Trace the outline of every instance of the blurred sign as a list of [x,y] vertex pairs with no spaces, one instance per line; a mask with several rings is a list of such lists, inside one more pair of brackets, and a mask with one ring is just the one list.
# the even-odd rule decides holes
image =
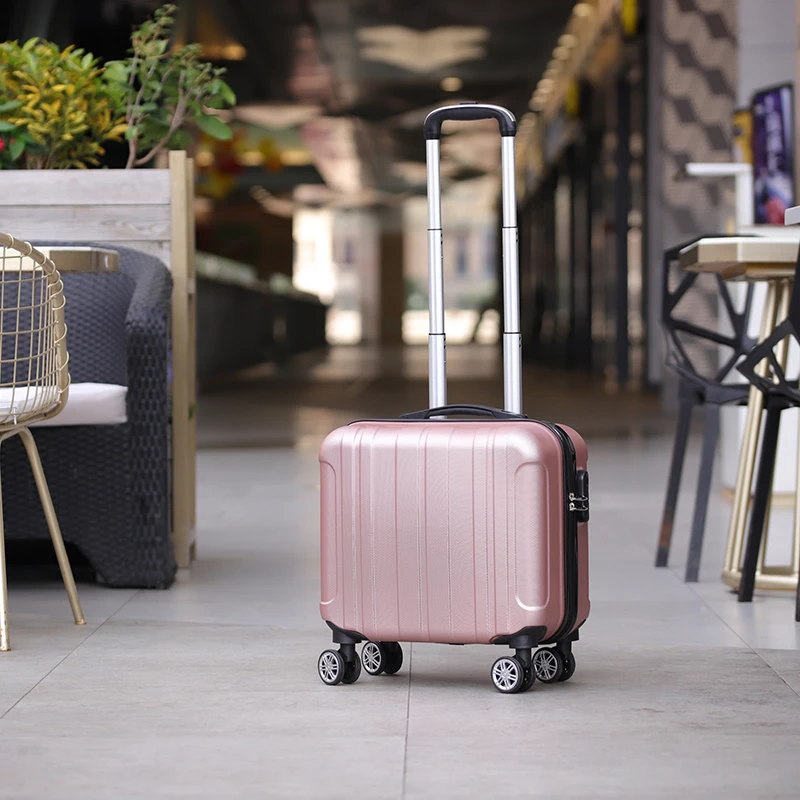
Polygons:
[[632,37],[636,35],[638,28],[638,0],[622,0],[620,15],[622,25],[625,36]]
[[794,204],[793,101],[792,85],[787,84],[755,92],[752,101],[752,145],[755,203],[755,224],[783,225],[785,209]]
[[739,109],[734,112],[733,119],[733,137],[734,161],[741,163],[753,163],[752,142],[752,114],[750,108],[746,109]]
[[566,115],[571,118],[578,118],[580,111],[580,85],[576,79],[572,79],[567,85],[564,98],[564,105]]

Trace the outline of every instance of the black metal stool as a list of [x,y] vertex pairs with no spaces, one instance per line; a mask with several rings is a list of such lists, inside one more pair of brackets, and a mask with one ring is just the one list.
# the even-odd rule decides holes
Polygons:
[[[766,417],[751,514],[742,567],[738,596],[740,602],[752,602],[758,565],[759,553],[765,533],[764,529],[771,495],[777,452],[781,412],[787,408],[800,407],[800,392],[797,380],[787,381],[784,369],[775,353],[775,348],[790,335],[800,343],[800,251],[790,298],[788,315],[763,342],[754,347],[737,368],[751,384],[760,389],[765,395]],[[755,369],[766,359],[769,367],[765,376],[758,374]],[[800,586],[798,590],[795,617],[800,622]]]
[[[696,582],[698,577],[712,473],[719,433],[720,410],[723,405],[746,404],[750,386],[745,383],[724,383],[741,357],[751,350],[754,341],[746,335],[754,286],[748,285],[743,311],[736,311],[729,287],[720,276],[711,276],[716,279],[718,297],[722,299],[732,334],[726,334],[700,326],[683,315],[687,296],[700,277],[698,273],[678,272],[676,288],[671,288],[672,278],[678,269],[679,252],[704,237],[698,237],[665,251],[663,266],[662,325],[666,336],[668,351],[666,365],[679,375],[679,415],[655,564],[657,568],[667,566],[680,485],[693,408],[703,406],[705,410],[704,437],[685,578],[686,582]],[[731,356],[711,374],[703,374],[694,362],[689,352],[692,340],[730,348]]]

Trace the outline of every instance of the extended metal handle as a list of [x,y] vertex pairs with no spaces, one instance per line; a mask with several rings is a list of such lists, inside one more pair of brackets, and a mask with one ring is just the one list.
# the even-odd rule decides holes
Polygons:
[[496,119],[502,136],[516,136],[516,119],[510,111],[500,106],[470,102],[465,102],[460,104],[438,108],[428,114],[424,123],[424,133],[427,140],[440,138],[442,123],[447,120],[467,121],[489,119]]
[[[484,106],[468,105],[471,116],[461,112],[457,116],[453,110],[462,106],[452,106],[432,111],[426,120],[426,147],[428,214],[428,246],[430,317],[429,340],[429,405],[433,408],[447,405],[446,378],[446,343],[444,321],[443,268],[439,137],[428,138],[428,120],[436,115],[438,132],[441,128],[441,122],[446,119],[482,119],[496,114],[474,115],[476,110],[495,109],[502,113],[503,119],[515,120],[510,111],[497,106]],[[518,256],[518,239],[516,209],[514,134],[517,128],[515,123],[507,129],[514,131],[509,135],[501,135],[502,206],[502,245],[504,312],[503,352],[504,368],[504,403],[506,411],[522,413],[521,372],[521,349]]]

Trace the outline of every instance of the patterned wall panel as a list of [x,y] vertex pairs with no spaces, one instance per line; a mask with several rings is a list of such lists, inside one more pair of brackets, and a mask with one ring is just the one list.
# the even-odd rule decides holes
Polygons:
[[[682,167],[689,161],[723,162],[731,160],[732,118],[736,100],[737,76],[737,3],[733,0],[651,0],[650,7],[655,28],[650,39],[651,49],[659,52],[650,61],[657,74],[650,82],[651,92],[650,102],[660,104],[651,121],[658,121],[650,133],[650,144],[655,158],[650,161],[656,192],[651,194],[649,237],[651,301],[649,311],[651,331],[658,326],[660,303],[660,255],[664,249],[701,233],[724,230],[734,211],[735,199],[732,180],[686,178],[681,176]],[[683,309],[703,324],[711,323],[716,315],[716,294],[710,290],[696,293],[693,309]],[[660,368],[664,358],[656,338],[651,336],[649,376],[653,381],[665,376]],[[709,365],[714,355],[698,346],[695,356]]]
[[737,59],[736,44],[736,3],[731,0],[665,0],[657,5],[663,9],[662,26],[664,43],[662,69],[662,128],[661,133],[663,222],[666,245],[704,231],[719,229],[733,210],[732,186],[725,189],[719,180],[682,179],[677,175],[687,161],[730,161],[731,152],[732,116],[735,104]]

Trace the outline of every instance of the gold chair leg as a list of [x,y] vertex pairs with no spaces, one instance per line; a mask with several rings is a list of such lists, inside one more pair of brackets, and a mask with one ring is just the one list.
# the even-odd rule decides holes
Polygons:
[[0,483],[0,652],[2,652],[10,650],[10,645],[8,615],[8,601],[6,567],[6,560],[4,538],[3,511],[2,510],[2,487]]
[[28,428],[21,428],[19,434],[27,452],[50,533],[76,625],[81,625],[85,623],[78,593],[58,522],[36,445],[32,434]]

